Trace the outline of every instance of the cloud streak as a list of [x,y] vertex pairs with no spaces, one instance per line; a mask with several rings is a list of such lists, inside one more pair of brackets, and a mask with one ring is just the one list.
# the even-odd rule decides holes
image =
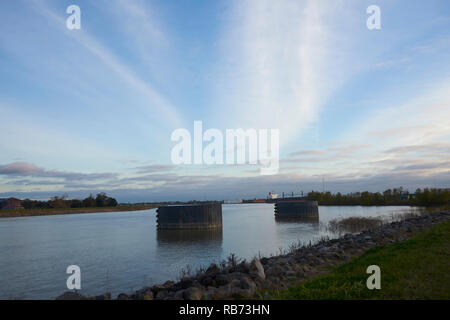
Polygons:
[[[181,123],[181,118],[179,112],[176,107],[172,105],[169,101],[155,90],[153,86],[143,80],[130,68],[115,55],[103,45],[93,36],[83,29],[79,32],[71,32],[63,28],[61,28],[66,34],[79,43],[96,57],[100,63],[105,64],[138,92],[148,99],[149,103],[144,110],[151,119],[169,123],[173,126],[178,127]],[[53,11],[51,7],[47,6],[40,1],[33,1],[36,12],[44,16],[47,20],[52,22],[56,25],[62,26],[65,25],[65,18]],[[120,8],[129,8],[123,11],[123,13],[136,15],[136,12],[144,13],[143,9],[140,9],[135,2],[134,6],[124,5]],[[158,33],[160,38],[162,33]],[[154,33],[160,32],[154,30]]]
[[[203,193],[215,194],[219,199],[273,190],[321,187],[322,175],[334,187],[355,191],[365,183],[378,190],[398,184],[441,183],[448,177],[450,146],[450,87],[448,51],[448,19],[411,25],[407,19],[389,19],[403,11],[403,5],[386,3],[388,25],[377,33],[366,30],[364,4],[355,2],[307,0],[303,1],[230,0],[219,14],[217,4],[201,3],[206,7],[180,7],[164,2],[148,2],[142,0],[80,1],[86,17],[81,31],[69,32],[65,27],[65,13],[56,2],[27,1],[3,2],[0,15],[4,32],[0,36],[2,79],[0,111],[5,120],[0,128],[0,164],[0,190],[20,193],[41,190],[80,192],[114,190],[138,197],[163,195],[172,192],[175,199],[185,193],[198,200]],[[175,167],[170,164],[170,132],[187,119],[203,120],[208,128],[281,128],[281,170],[279,175],[268,178],[258,177],[258,171],[246,166]],[[437,3],[428,13],[432,17],[446,14]],[[423,11],[419,10],[407,18],[417,22]]]
[[22,162],[16,162],[0,166],[0,175],[16,177],[29,177],[52,178],[61,178],[68,181],[80,180],[95,181],[103,179],[110,179],[118,177],[118,174],[112,173],[94,173],[88,174],[76,172],[69,172],[54,170],[48,170],[38,167],[32,163]]
[[351,6],[339,1],[334,2],[316,1],[284,1],[257,0],[253,1],[233,1],[234,7],[229,14],[222,42],[224,57],[218,72],[218,103],[226,111],[221,118],[235,126],[255,128],[280,128],[281,146],[286,145],[298,138],[305,130],[317,125],[318,117],[325,102],[359,68],[352,60],[353,54],[349,54],[353,45],[351,38],[344,34],[349,25],[341,15],[348,8],[352,11]]

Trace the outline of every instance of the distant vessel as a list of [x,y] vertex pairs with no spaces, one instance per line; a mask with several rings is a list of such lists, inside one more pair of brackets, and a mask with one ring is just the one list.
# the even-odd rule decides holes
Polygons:
[[270,192],[269,191],[268,199],[277,199],[278,198],[278,194]]

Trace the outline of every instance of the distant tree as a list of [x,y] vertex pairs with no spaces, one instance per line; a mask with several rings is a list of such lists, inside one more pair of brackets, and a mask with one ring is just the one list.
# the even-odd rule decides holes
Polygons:
[[114,198],[108,198],[107,205],[107,206],[116,207],[118,204],[117,200]]
[[34,206],[34,201],[33,201],[29,199],[24,199],[26,200],[22,200],[21,203],[24,209],[32,209]]
[[[383,192],[383,194],[378,192],[374,193],[367,191],[350,193],[344,195],[340,193],[333,194],[329,192],[318,192],[312,191],[307,194],[306,199],[311,200],[318,201],[320,205],[405,205],[412,204],[408,196],[408,192],[404,191],[402,187],[393,190],[389,189]],[[441,193],[439,202],[445,201],[445,196]]]
[[73,208],[81,208],[83,206],[83,202],[82,201],[77,199],[73,199],[72,201],[71,199],[71,203],[70,207]]
[[51,208],[68,208],[67,195],[63,195],[62,197],[55,196],[53,197],[48,201],[50,209]]
[[418,189],[416,191],[414,201],[413,201],[415,205],[422,206],[439,206],[448,204],[450,201],[450,189],[435,189],[437,188],[431,189],[426,188],[422,190]]
[[96,205],[96,201],[92,195],[92,193],[89,197],[85,198],[82,202],[82,206],[85,207],[95,207]]
[[37,209],[46,208],[51,208],[49,202],[50,201],[33,201],[33,208],[39,208]]
[[103,207],[107,206],[108,198],[106,194],[104,193],[98,193],[95,199],[96,205],[98,207]]

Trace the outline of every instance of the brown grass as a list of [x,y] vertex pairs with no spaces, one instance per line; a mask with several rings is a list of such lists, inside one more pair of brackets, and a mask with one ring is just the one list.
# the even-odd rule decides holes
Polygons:
[[379,226],[383,223],[382,219],[378,217],[348,217],[350,218],[338,219],[334,219],[329,222],[328,226],[328,230],[335,233],[355,233],[360,232],[364,230],[370,230],[375,228]]

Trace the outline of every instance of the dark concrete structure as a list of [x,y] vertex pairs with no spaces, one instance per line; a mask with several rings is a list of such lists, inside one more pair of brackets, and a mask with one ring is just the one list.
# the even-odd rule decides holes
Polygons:
[[172,206],[162,206],[157,209],[157,225],[158,229],[205,229],[222,228],[222,207],[221,203],[208,203],[206,204],[174,205]]
[[318,201],[298,200],[288,200],[280,199],[275,204],[275,214],[276,218],[303,218],[318,219],[319,215],[318,208]]

